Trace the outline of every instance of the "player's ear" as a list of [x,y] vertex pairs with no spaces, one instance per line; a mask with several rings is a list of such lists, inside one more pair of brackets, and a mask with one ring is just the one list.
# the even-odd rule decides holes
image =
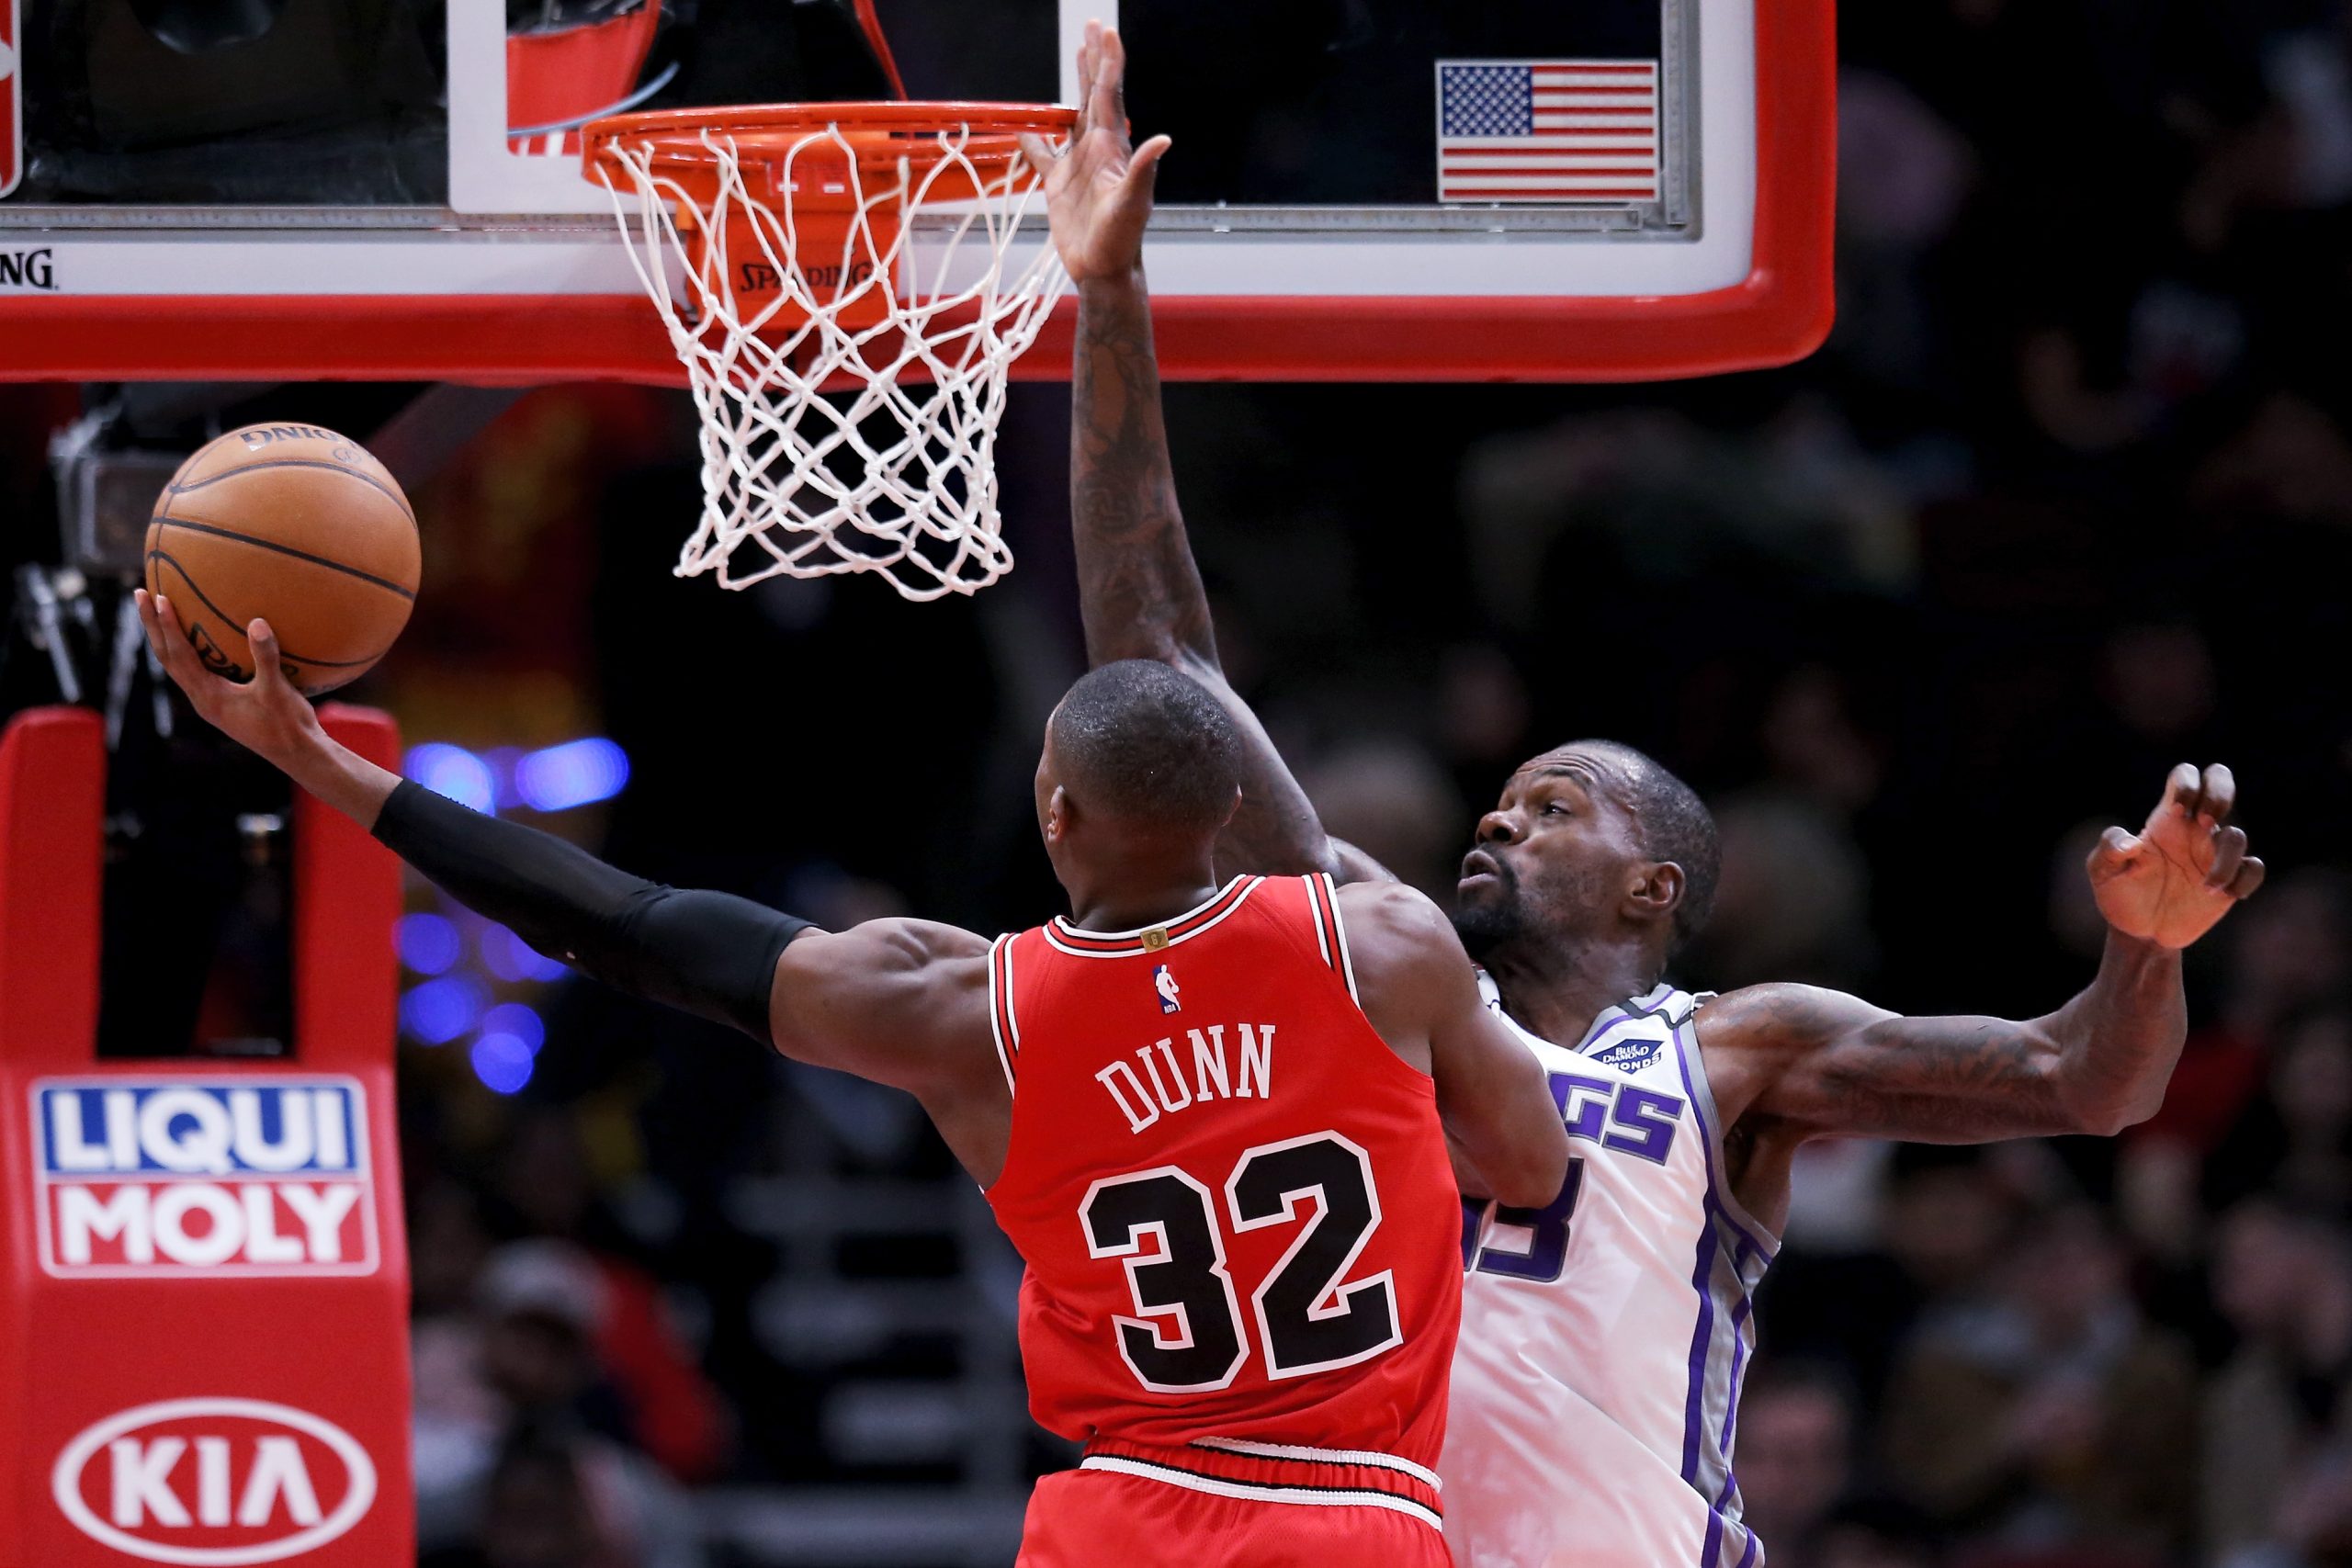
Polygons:
[[1242,787],[1237,784],[1234,788],[1229,804],[1219,823],[1220,832],[1231,823],[1241,807],[1244,796]]
[[1645,919],[1670,919],[1687,889],[1687,879],[1682,868],[1673,862],[1646,863],[1637,866],[1626,897],[1629,911]]
[[1050,844],[1057,844],[1066,840],[1075,821],[1075,808],[1063,786],[1056,784],[1047,801],[1044,827],[1046,840]]

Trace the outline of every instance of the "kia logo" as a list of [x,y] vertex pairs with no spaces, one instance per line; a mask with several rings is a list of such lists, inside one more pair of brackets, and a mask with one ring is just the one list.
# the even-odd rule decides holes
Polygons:
[[139,1559],[195,1568],[232,1568],[276,1562],[314,1550],[347,1533],[366,1514],[377,1494],[376,1470],[362,1446],[343,1429],[310,1413],[281,1404],[243,1398],[199,1397],[152,1403],[118,1413],[83,1430],[60,1452],[51,1472],[52,1498],[76,1528],[96,1541]]

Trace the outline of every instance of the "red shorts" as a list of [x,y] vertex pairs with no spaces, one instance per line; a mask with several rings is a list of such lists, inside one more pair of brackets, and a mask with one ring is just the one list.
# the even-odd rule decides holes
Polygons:
[[1090,1446],[1080,1468],[1040,1480],[1028,1506],[1018,1568],[1341,1568],[1342,1564],[1376,1563],[1381,1568],[1446,1568],[1452,1562],[1442,1537],[1436,1489],[1425,1471],[1392,1461],[1369,1463],[1268,1457],[1196,1446],[1175,1450],[1100,1442]]

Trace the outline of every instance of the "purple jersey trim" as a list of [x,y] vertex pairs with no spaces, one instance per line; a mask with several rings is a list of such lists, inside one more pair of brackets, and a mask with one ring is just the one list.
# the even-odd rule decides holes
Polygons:
[[1736,1479],[1730,1467],[1748,1348],[1747,1337],[1742,1332],[1753,1308],[1753,1298],[1746,1289],[1743,1264],[1749,1252],[1748,1245],[1743,1238],[1732,1259],[1734,1275],[1742,1281],[1742,1292],[1731,1314],[1730,1325],[1734,1341],[1724,1417],[1718,1442],[1719,1449],[1725,1458],[1724,1485],[1714,1500],[1714,1506],[1720,1508],[1738,1492]]
[[[1724,1485],[1711,1506],[1708,1537],[1702,1560],[1707,1568],[1720,1568],[1724,1517],[1720,1511],[1737,1491],[1729,1458],[1745,1370],[1747,1344],[1743,1332],[1754,1303],[1747,1280],[1747,1263],[1756,1257],[1769,1264],[1778,1247],[1730,1197],[1716,1154],[1722,1146],[1721,1130],[1697,1048],[1694,1014],[1672,1031],[1682,1083],[1701,1126],[1708,1190],[1703,1205],[1710,1244],[1718,1223],[1737,1240],[1729,1262],[1739,1298],[1728,1316],[1734,1347],[1726,1391],[1726,1409],[1718,1449],[1724,1467]],[[1701,1342],[1694,1345],[1691,1390],[1686,1404],[1684,1480],[1695,1483],[1700,1437],[1698,1419],[1702,1404],[1706,1362],[1702,1353],[1713,1348],[1713,1294],[1705,1273],[1696,1282],[1702,1293]],[[1760,1549],[1753,1531],[1744,1531],[1747,1540],[1737,1568],[1750,1568]],[[1712,1247],[1702,1247],[1702,1259],[1712,1262]]]
[[1611,1007],[1599,1014],[1575,1048],[1575,1054],[1584,1055],[1608,1031],[1622,1022],[1656,1017],[1664,1010],[1676,993],[1670,984],[1662,982],[1650,992]]
[[[1712,1359],[1714,1314],[1711,1280],[1717,1249],[1713,1214],[1703,1215],[1692,1281],[1700,1304],[1689,1361],[1689,1377],[1680,1473],[1682,1482],[1696,1488],[1700,1449],[1704,1428],[1703,1409],[1707,1369]],[[1713,1562],[1712,1551],[1706,1561]]]
[[[1703,1404],[1707,1369],[1711,1359],[1714,1321],[1712,1273],[1716,1251],[1714,1191],[1717,1171],[1713,1156],[1714,1130],[1695,1087],[1689,1051],[1683,1040],[1683,1028],[1672,1031],[1678,1066],[1686,1094],[1702,1126],[1702,1150],[1707,1174],[1708,1198],[1702,1205],[1702,1223],[1692,1284],[1700,1303],[1690,1359],[1681,1473],[1683,1482],[1695,1486],[1703,1427]],[[1713,1543],[1704,1560],[1711,1565],[1715,1562]]]
[[[1697,1489],[1704,1422],[1703,1415],[1706,1378],[1712,1357],[1715,1314],[1712,1279],[1718,1224],[1737,1238],[1738,1248],[1730,1259],[1739,1300],[1731,1315],[1733,1352],[1726,1385],[1725,1434],[1734,1421],[1746,1345],[1740,1331],[1751,1302],[1743,1268],[1745,1255],[1752,1253],[1770,1258],[1772,1248],[1758,1241],[1723,1207],[1721,1172],[1714,1155],[1721,1143],[1702,1070],[1694,1071],[1695,1039],[1685,1038],[1690,1028],[1688,1021],[1672,1031],[1678,1066],[1687,1097],[1702,1128],[1702,1149],[1708,1186],[1702,1206],[1702,1232],[1692,1283],[1701,1302],[1690,1356],[1681,1478]],[[1724,1471],[1724,1488],[1713,1501],[1712,1512],[1732,1497],[1736,1485],[1732,1474],[1728,1441],[1723,1441],[1715,1453]]]
[[1705,1157],[1710,1199],[1724,1221],[1742,1241],[1769,1262],[1778,1252],[1778,1242],[1732,1198],[1716,1157],[1724,1138],[1696,1039],[1696,1010],[1689,1019],[1672,1030],[1682,1083],[1704,1134],[1702,1146]]
[[1607,1030],[1615,1024],[1634,1015],[1627,1012],[1627,1004],[1619,1004],[1605,1010],[1596,1018],[1593,1023],[1575,1048],[1577,1054],[1582,1054]]

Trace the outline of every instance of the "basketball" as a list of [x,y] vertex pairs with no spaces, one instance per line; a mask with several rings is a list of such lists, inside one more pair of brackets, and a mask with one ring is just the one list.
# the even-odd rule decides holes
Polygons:
[[387,468],[355,441],[316,425],[286,423],[247,425],[213,439],[183,463],[158,500],[146,536],[143,580],[149,592],[168,597],[204,664],[231,679],[249,680],[254,669],[244,629],[254,616],[266,617],[277,637],[285,674],[305,694],[320,694],[355,680],[385,655],[409,619],[420,574],[420,547],[413,511]]

